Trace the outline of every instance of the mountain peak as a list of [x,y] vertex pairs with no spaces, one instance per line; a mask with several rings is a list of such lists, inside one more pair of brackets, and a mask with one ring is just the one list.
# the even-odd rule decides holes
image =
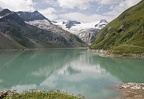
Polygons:
[[36,10],[32,13],[35,14],[43,16],[39,11]]
[[105,19],[101,19],[99,23],[95,25],[96,28],[101,30],[101,29],[105,27],[108,23]]
[[35,10],[34,13],[39,13],[39,11],[37,10]]
[[33,12],[25,12],[21,11],[17,12],[20,17],[25,21],[30,21],[41,20],[45,20],[49,21],[50,25],[51,23],[52,22],[48,19],[38,11],[37,10]]
[[105,19],[101,19],[100,22],[101,23],[108,23]]
[[0,16],[3,16],[9,13],[10,13],[12,12],[8,9],[4,9],[0,12]]
[[65,23],[66,28],[70,29],[72,26],[75,26],[75,24],[82,24],[80,22],[73,20],[68,20],[67,22],[63,22],[64,25]]

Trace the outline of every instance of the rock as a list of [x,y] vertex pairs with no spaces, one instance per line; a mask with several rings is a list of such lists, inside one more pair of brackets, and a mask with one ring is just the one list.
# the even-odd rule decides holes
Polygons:
[[18,92],[8,90],[6,91],[0,92],[0,99],[6,97],[7,96],[11,96],[19,93],[16,93]]
[[133,97],[138,98],[142,98],[142,95],[136,95]]
[[142,83],[123,83],[125,84],[118,85],[120,89],[121,88],[134,90],[144,90],[144,84]]
[[75,24],[80,24],[82,23],[75,21],[69,20],[66,22],[64,22],[62,23],[66,25],[66,28],[70,29],[72,26],[75,26]]
[[123,99],[144,99],[144,83],[123,83],[118,85],[119,91],[123,92],[126,96],[124,96],[125,98]]
[[129,87],[134,90],[140,90],[141,88],[141,86],[137,85],[136,85],[132,87]]
[[122,85],[122,88],[126,88],[125,89],[130,87],[130,85],[129,84],[126,84]]
[[122,30],[123,32],[124,25],[121,25],[117,32],[120,33]]

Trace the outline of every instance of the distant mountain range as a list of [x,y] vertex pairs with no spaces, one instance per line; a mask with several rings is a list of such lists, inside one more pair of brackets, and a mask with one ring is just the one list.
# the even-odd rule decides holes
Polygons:
[[141,1],[141,2],[134,6],[130,8],[125,11],[119,16],[111,22],[98,33],[95,40],[90,47],[92,49],[102,49],[109,50],[113,53],[118,54],[131,54],[135,53],[136,54],[140,54],[144,56],[144,0]]
[[83,23],[75,21],[70,20],[66,21],[62,21],[56,22],[54,20],[53,24],[55,24],[59,26],[67,31],[76,35],[85,42],[90,45],[95,39],[96,36],[99,31],[100,30],[105,27],[108,23],[106,20],[103,19],[97,22]]
[[[40,13],[38,11],[30,12],[13,12],[8,9],[3,9],[0,13],[0,48],[1,50],[10,49],[26,49],[37,48],[41,48],[66,47],[78,47],[87,46],[83,41],[76,36],[62,29],[57,26],[53,25],[50,20],[45,17]],[[41,25],[44,21],[47,25],[44,27],[41,26]],[[41,23],[32,24],[30,23],[34,22],[38,22],[36,21],[40,21]]]

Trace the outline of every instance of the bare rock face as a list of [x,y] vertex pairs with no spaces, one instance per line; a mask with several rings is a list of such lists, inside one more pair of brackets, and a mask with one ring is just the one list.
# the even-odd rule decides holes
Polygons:
[[89,45],[94,41],[97,34],[99,30],[98,29],[94,29],[93,28],[89,29],[84,29],[80,30],[78,35],[80,39],[81,39]]
[[77,24],[81,24],[81,23],[76,21],[68,20],[67,22],[63,22],[64,25],[65,23],[66,28],[70,29],[71,27],[76,25]]

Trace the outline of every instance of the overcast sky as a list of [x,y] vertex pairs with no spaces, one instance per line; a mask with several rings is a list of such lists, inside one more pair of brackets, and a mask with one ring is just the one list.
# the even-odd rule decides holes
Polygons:
[[59,20],[63,19],[68,20],[76,20],[82,22],[87,22],[98,21],[102,19],[107,19],[105,20],[110,21],[115,18],[121,13],[128,8],[136,4],[142,0],[0,0],[0,7],[5,8],[7,8],[13,11],[32,11],[37,10],[39,11],[47,17],[48,19],[53,20]]

